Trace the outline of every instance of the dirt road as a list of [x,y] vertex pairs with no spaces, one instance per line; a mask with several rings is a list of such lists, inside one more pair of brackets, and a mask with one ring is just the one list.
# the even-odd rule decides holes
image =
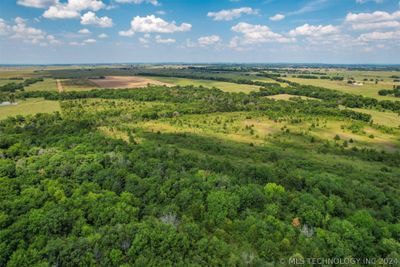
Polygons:
[[56,82],[57,82],[57,88],[59,93],[63,92],[64,90],[61,82],[58,78]]

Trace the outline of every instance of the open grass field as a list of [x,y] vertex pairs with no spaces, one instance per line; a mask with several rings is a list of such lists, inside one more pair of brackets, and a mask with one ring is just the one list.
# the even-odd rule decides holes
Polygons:
[[11,80],[6,78],[2,78],[1,80],[0,78],[0,86],[2,86],[9,83],[16,82],[14,83],[21,82],[20,80]]
[[4,119],[11,116],[23,115],[21,116],[32,115],[38,113],[50,113],[56,111],[61,111],[59,101],[52,101],[44,100],[40,98],[34,98],[36,99],[21,100],[17,101],[17,105],[7,106],[0,106],[0,119]]
[[[312,121],[294,124],[287,121],[276,122],[253,114],[253,119],[246,119],[249,114],[238,113],[236,114],[216,114],[202,121],[201,116],[193,115],[187,116],[177,119],[168,119],[164,120],[140,123],[136,127],[155,132],[159,131],[163,133],[188,133],[218,138],[224,140],[247,143],[261,146],[277,142],[281,142],[296,145],[309,143],[309,141],[299,140],[299,135],[304,135],[309,138],[314,137],[324,142],[342,144],[345,140],[348,144],[348,149],[354,146],[394,152],[400,148],[400,140],[396,137],[399,131],[389,134],[368,126],[364,125],[356,132],[351,131],[352,123],[345,121],[330,121],[321,123],[319,126],[311,127]],[[336,135],[340,136],[340,140],[334,141]]]
[[278,100],[284,100],[289,101],[294,98],[299,98],[303,100],[318,100],[320,99],[309,97],[303,96],[299,96],[288,94],[280,94],[276,95],[266,96],[266,98]]
[[35,71],[39,69],[35,67],[0,67],[0,78],[5,78],[24,77],[31,77],[35,76]]
[[284,78],[290,81],[299,83],[300,84],[317,86],[335,90],[347,93],[355,94],[375,98],[381,100],[396,100],[396,98],[392,96],[380,96],[378,93],[379,90],[384,89],[392,89],[394,83],[390,82],[381,82],[377,84],[370,82],[363,82],[363,85],[353,85],[347,84],[347,80],[341,81],[336,81],[317,79],[312,79],[290,78]]
[[98,87],[103,88],[138,88],[145,87],[149,84],[156,85],[161,85],[172,86],[172,84],[164,82],[161,82],[157,80],[144,77],[134,76],[107,76],[103,79],[91,79],[90,81],[96,84]]
[[373,122],[378,124],[387,126],[392,127],[399,127],[400,129],[400,114],[395,113],[390,111],[380,111],[371,109],[353,108],[351,109],[353,110],[364,113],[370,114],[372,117]]
[[51,78],[45,78],[44,81],[35,83],[26,87],[25,88],[26,91],[57,91],[57,89],[56,80]]
[[259,90],[259,86],[254,85],[240,84],[233,83],[227,82],[222,82],[210,80],[190,79],[185,78],[165,77],[153,77],[151,78],[159,81],[170,84],[182,86],[186,86],[190,85],[197,86],[202,86],[208,88],[212,88],[214,87],[226,92],[232,92],[237,93],[241,92],[246,93]]

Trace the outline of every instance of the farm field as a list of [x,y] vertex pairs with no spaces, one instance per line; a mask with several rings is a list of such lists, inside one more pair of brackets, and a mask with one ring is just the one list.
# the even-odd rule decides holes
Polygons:
[[103,79],[91,79],[90,81],[94,83],[101,88],[134,88],[145,87],[149,84],[156,85],[161,85],[171,86],[171,84],[163,82],[160,82],[156,80],[147,78],[146,77],[130,76],[107,76]]

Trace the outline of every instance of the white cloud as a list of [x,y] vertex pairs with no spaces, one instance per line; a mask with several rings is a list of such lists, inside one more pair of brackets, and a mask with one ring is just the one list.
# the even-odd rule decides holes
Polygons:
[[52,35],[47,34],[46,32],[40,29],[28,26],[26,20],[20,17],[14,18],[14,24],[10,25],[0,18],[0,35],[7,36],[11,39],[16,39],[20,40],[25,43],[38,44],[42,46],[46,46],[48,44],[57,44],[62,43]]
[[151,41],[149,39],[144,37],[140,37],[139,40],[140,43],[143,44],[147,44]]
[[376,11],[372,13],[357,13],[359,14],[353,13],[348,13],[345,20],[347,22],[371,22],[386,21],[400,19],[400,11],[398,11],[391,13],[386,12],[382,11]]
[[268,18],[272,21],[279,21],[284,19],[285,17],[285,15],[281,14],[277,14]]
[[76,18],[80,16],[80,12],[75,10],[72,10],[68,8],[64,5],[55,5],[57,6],[52,6],[43,13],[43,17],[50,19],[65,19]]
[[121,36],[125,37],[129,37],[133,36],[135,32],[131,30],[126,30],[128,31],[120,31],[117,33]]
[[221,41],[221,38],[217,35],[213,35],[209,36],[205,36],[198,38],[198,41],[199,45],[204,46],[213,45]]
[[127,4],[125,3],[140,4],[145,3],[149,3],[156,6],[159,5],[158,1],[156,0],[114,0],[118,3]]
[[95,13],[90,11],[86,13],[81,17],[81,24],[84,25],[93,25],[104,28],[107,27],[111,27],[113,26],[113,22],[112,19],[106,16],[102,17],[97,17]]
[[108,35],[104,33],[102,33],[98,35],[98,39],[99,38],[103,39],[108,38]]
[[289,32],[289,35],[295,37],[299,36],[314,37],[318,37],[326,35],[335,34],[339,32],[338,28],[332,25],[318,25],[314,26],[314,25],[305,24],[301,26],[300,26]]
[[258,11],[253,9],[249,7],[242,7],[240,8],[227,10],[223,10],[216,12],[208,12],[207,16],[210,17],[212,17],[214,20],[219,21],[223,20],[228,21],[241,17],[242,14],[258,14]]
[[231,41],[231,48],[235,43],[236,45],[243,44],[253,44],[270,42],[287,43],[295,41],[295,39],[286,37],[281,34],[276,33],[270,30],[268,26],[262,25],[255,25],[243,22],[241,22],[231,28],[232,31],[243,34],[242,38],[236,37],[233,38],[233,41]]
[[132,36],[135,32],[148,33],[166,33],[183,32],[191,30],[192,25],[187,23],[183,23],[180,25],[176,25],[175,21],[171,22],[168,22],[164,20],[153,15],[148,16],[144,17],[137,16],[132,19],[131,24],[131,28],[126,31],[120,31],[118,35],[125,36]]
[[367,23],[357,23],[352,25],[352,28],[355,30],[372,30],[376,29],[393,28],[400,28],[400,22],[398,21],[381,21],[383,22]]
[[9,34],[10,32],[10,27],[6,22],[4,19],[0,18],[0,36],[4,36]]
[[79,30],[78,33],[83,34],[90,34],[91,33],[88,29],[84,28],[84,29]]
[[94,39],[87,39],[81,42],[77,42],[75,41],[69,42],[70,47],[71,46],[83,46],[96,43],[97,41]]
[[400,30],[396,31],[382,32],[373,32],[362,34],[360,35],[358,39],[361,41],[365,42],[374,41],[381,41],[396,40],[400,40]]
[[50,6],[43,14],[43,17],[50,19],[67,19],[80,17],[80,12],[84,10],[88,10],[97,11],[107,6],[101,1],[99,0],[68,0],[68,3],[61,3],[57,1],[55,5]]
[[400,28],[400,11],[390,13],[382,11],[376,11],[371,13],[348,13],[345,19],[345,23],[351,26],[352,29],[357,30],[370,30],[374,29],[395,28]]
[[47,35],[47,37],[46,37],[48,42],[51,44],[58,44],[62,43],[58,40],[52,35]]
[[27,6],[25,7],[42,8],[46,8],[57,3],[59,1],[57,0],[18,0],[17,3],[18,5]]
[[158,34],[155,38],[155,41],[158,43],[167,43],[165,44],[171,43],[175,43],[176,41],[176,40],[172,38],[168,38],[164,39],[159,35]]
[[85,44],[92,44],[98,42],[94,39],[87,39],[82,42]]

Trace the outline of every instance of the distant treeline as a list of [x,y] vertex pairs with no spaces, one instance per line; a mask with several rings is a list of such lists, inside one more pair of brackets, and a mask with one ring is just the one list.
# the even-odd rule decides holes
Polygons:
[[[110,90],[106,89],[99,90],[66,92],[62,93],[38,91],[34,92],[22,92],[17,95],[18,98],[43,97],[49,100],[66,100],[92,98],[113,99],[131,99],[137,101],[159,101],[175,103],[191,103],[191,107],[184,113],[197,113],[224,112],[241,111],[262,110],[283,113],[295,113],[314,114],[341,117],[345,117],[368,122],[372,119],[370,115],[358,112],[346,110],[340,110],[337,104],[332,102],[308,101],[299,100],[291,102],[287,101],[283,102],[273,100],[263,97],[262,92],[247,95],[242,93],[238,94],[227,93],[217,89],[208,89],[200,87],[187,86],[185,87],[175,87],[151,86],[147,88],[133,89]],[[158,117],[154,114],[153,119]],[[275,95],[279,92],[275,90]],[[170,113],[172,117],[173,110]]]

